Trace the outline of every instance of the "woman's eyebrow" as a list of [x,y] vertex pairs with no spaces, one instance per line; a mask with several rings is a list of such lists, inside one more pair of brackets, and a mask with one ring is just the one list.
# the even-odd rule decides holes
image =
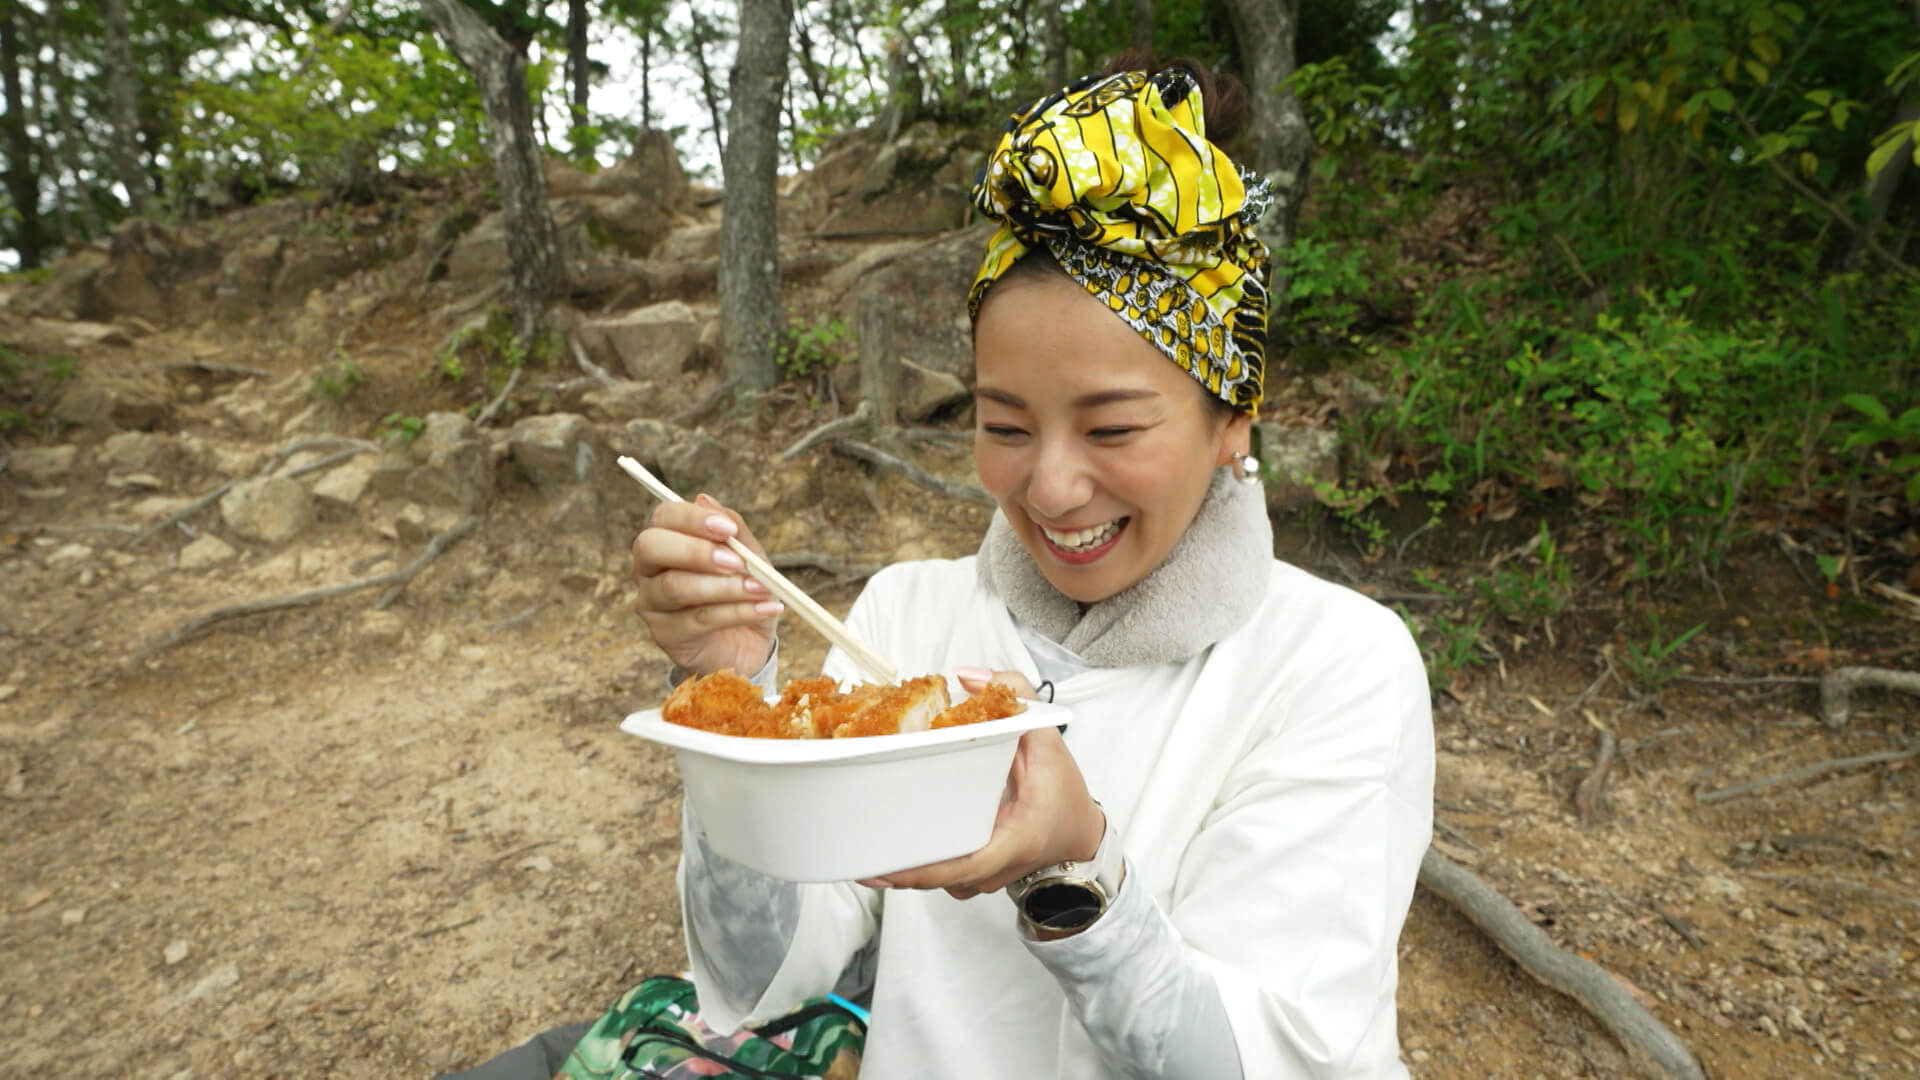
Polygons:
[[[1083,409],[1119,402],[1159,397],[1159,391],[1141,388],[1123,388],[1088,393],[1075,398],[1071,402],[1073,407]],[[1024,409],[1028,407],[1024,399],[1010,392],[990,387],[975,387],[974,397],[989,399],[1017,409]]]

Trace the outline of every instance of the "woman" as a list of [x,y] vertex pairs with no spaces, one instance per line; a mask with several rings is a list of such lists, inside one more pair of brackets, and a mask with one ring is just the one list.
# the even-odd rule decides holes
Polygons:
[[[1196,66],[1090,77],[1027,108],[1009,124],[974,198],[998,222],[969,301],[975,320],[976,469],[1000,508],[976,557],[895,565],[875,576],[847,621],[905,672],[951,672],[970,689],[997,678],[1023,689],[1047,681],[1075,717],[1067,735],[1040,730],[1022,739],[993,836],[979,853],[858,883],[803,885],[772,880],[715,855],[689,814],[680,877],[687,943],[704,1016],[717,1027],[769,1019],[828,989],[872,994],[865,1076],[1401,1077],[1395,1026],[1396,943],[1431,826],[1432,740],[1425,675],[1410,637],[1391,611],[1271,558],[1271,534],[1247,449],[1264,364],[1266,252],[1251,232],[1267,193],[1217,148],[1238,124],[1239,103]],[[660,507],[632,547],[640,617],[683,676],[730,668],[775,685],[777,607],[722,542],[752,536],[738,516],[707,499]],[[825,671],[852,682],[860,673],[836,650]]]

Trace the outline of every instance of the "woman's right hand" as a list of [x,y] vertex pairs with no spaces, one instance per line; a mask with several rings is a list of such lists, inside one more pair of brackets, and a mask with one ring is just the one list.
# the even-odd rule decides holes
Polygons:
[[724,543],[732,535],[762,557],[765,553],[740,516],[704,494],[689,502],[659,503],[646,527],[633,541],[631,573],[640,593],[635,607],[655,642],[675,664],[702,676],[728,667],[743,678],[753,676],[771,656],[777,619],[783,609],[762,584],[746,575],[742,559]]

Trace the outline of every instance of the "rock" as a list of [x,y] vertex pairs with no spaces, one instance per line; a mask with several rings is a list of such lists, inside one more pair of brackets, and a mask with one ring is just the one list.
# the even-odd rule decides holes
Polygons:
[[401,642],[405,634],[406,622],[401,616],[391,611],[368,611],[361,614],[358,626],[360,639],[370,644],[381,647],[394,647]]
[[406,499],[471,513],[486,507],[493,494],[493,477],[489,446],[463,414],[439,412],[427,415],[421,434],[409,444],[391,451],[376,465],[369,485],[380,496]]
[[1339,481],[1338,437],[1336,432],[1321,428],[1304,428],[1275,423],[1256,424],[1259,437],[1259,456],[1269,511],[1276,513],[1296,511],[1319,502],[1315,485],[1337,485]]
[[963,406],[971,401],[971,393],[966,384],[949,373],[931,370],[902,357],[898,362],[900,369],[899,411],[902,418],[914,422],[924,422],[942,412]]
[[566,492],[552,507],[545,516],[546,525],[553,533],[597,536],[603,530],[605,520],[602,504],[598,490],[592,487],[578,487]]
[[117,490],[146,491],[160,491],[166,488],[165,482],[160,478],[149,473],[111,474],[105,482],[108,487]]
[[701,325],[696,352],[696,356],[700,365],[707,368],[719,367],[724,351],[724,327],[722,321],[716,317],[707,320]]
[[73,468],[78,452],[77,447],[70,445],[28,448],[13,451],[8,466],[9,471],[36,486],[41,486],[66,475]]
[[241,975],[237,965],[230,963],[217,968],[197,982],[184,996],[183,1001],[190,1002],[216,996],[232,989],[239,983]]
[[689,500],[703,492],[715,495],[724,502],[734,501],[731,497],[732,480],[736,472],[733,452],[725,445],[701,431],[683,431],[677,442],[663,453],[659,461],[659,475],[668,486]]
[[556,207],[563,220],[578,218],[595,248],[602,250],[611,249],[632,258],[647,258],[667,236],[671,223],[660,211],[659,206],[642,194],[619,196],[583,196]]
[[579,415],[561,413],[529,417],[517,422],[511,430],[510,455],[517,468],[542,494],[553,495],[567,487],[586,483],[593,474],[597,461],[606,455],[595,450],[592,430],[585,419]]
[[678,375],[696,355],[700,338],[700,326],[694,311],[682,301],[671,300],[617,316],[584,320],[578,331],[580,343],[602,364],[625,372],[635,380],[653,380]]
[[189,455],[179,441],[172,436],[143,432],[121,432],[108,437],[96,453],[97,463],[108,473],[165,473],[186,462]]
[[77,543],[69,543],[61,546],[46,557],[47,565],[51,567],[65,566],[91,559],[95,551],[89,546]]
[[246,317],[256,313],[267,304],[273,294],[273,284],[280,271],[286,248],[286,241],[279,234],[268,234],[229,252],[223,259],[214,293],[218,306],[225,315]]
[[881,266],[857,281],[850,292],[856,328],[862,396],[872,400],[877,408],[898,410],[903,402],[905,373],[899,362],[909,357],[920,368],[949,375],[965,385],[972,378],[972,334],[965,304],[968,286],[987,233],[983,230],[969,230],[923,246],[916,252]]
[[377,460],[369,455],[361,455],[350,459],[324,473],[312,488],[313,497],[322,509],[351,510],[356,506],[368,489],[377,466]]
[[592,857],[606,854],[610,849],[611,845],[606,838],[597,833],[589,832],[579,836],[576,841],[576,846],[581,854]]
[[829,215],[816,230],[822,238],[843,239],[893,235],[935,234],[961,228],[966,222],[970,206],[963,193],[916,189],[887,194],[870,200],[852,200]]
[[0,703],[4,703],[16,696],[19,690],[19,685],[12,683],[0,684]]
[[42,887],[27,891],[22,894],[18,903],[17,910],[23,912],[33,910],[50,900],[54,895],[52,889]]
[[426,636],[420,646],[420,655],[429,662],[437,662],[445,658],[450,646],[450,642],[445,632],[435,631]]
[[620,380],[613,384],[589,391],[580,398],[582,407],[589,418],[604,421],[622,421],[638,417],[660,415],[663,411],[661,397],[653,381],[634,381]]
[[522,860],[517,864],[518,868],[530,870],[539,873],[547,873],[552,871],[554,867],[552,860],[544,855],[534,855]]
[[482,664],[486,662],[489,656],[489,652],[484,646],[476,645],[461,646],[456,652],[463,661],[474,664]]
[[163,425],[172,417],[173,391],[166,378],[159,371],[116,369],[110,366],[84,365],[61,392],[54,413],[68,423],[90,428],[149,430]]
[[272,282],[271,296],[281,304],[300,301],[314,289],[330,285],[353,271],[357,263],[348,247],[336,238],[309,238],[297,249],[286,257]]
[[[504,279],[509,271],[506,225],[503,212],[496,210],[459,237],[447,258],[446,281],[456,286],[487,286]],[[561,256],[570,266],[577,265],[591,254],[595,247],[591,234],[592,209],[582,200],[563,200],[552,205]]]
[[1311,376],[1308,385],[1320,396],[1336,402],[1343,416],[1354,418],[1365,416],[1396,405],[1401,401],[1400,397],[1350,372],[1341,372],[1332,374]]
[[184,961],[190,953],[190,944],[184,940],[176,940],[167,944],[163,950],[163,960],[169,966],[174,966]]
[[721,253],[721,226],[715,223],[693,225],[675,230],[666,237],[656,250],[655,257],[665,262],[687,262],[702,259],[717,259]]
[[88,912],[85,907],[67,909],[61,913],[61,923],[66,926],[77,926],[84,922]]
[[52,264],[50,278],[36,288],[32,289],[9,306],[12,311],[27,317],[46,316],[61,319],[92,318],[103,314],[103,306],[99,303],[94,290],[95,280],[108,263],[108,255],[95,249],[82,248]]
[[192,571],[225,564],[236,558],[238,553],[232,546],[211,533],[203,533],[180,550],[178,565],[181,570]]
[[81,350],[106,346],[127,346],[132,342],[125,330],[112,324],[88,321],[60,321],[35,319],[30,328],[33,336],[55,350]]
[[241,536],[270,543],[285,541],[306,530],[314,521],[313,499],[305,487],[297,481],[286,477],[275,476],[252,478],[238,482],[219,500],[222,517],[228,527]]

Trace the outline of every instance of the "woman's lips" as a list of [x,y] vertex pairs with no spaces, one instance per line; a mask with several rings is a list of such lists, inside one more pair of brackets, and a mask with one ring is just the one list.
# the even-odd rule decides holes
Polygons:
[[1100,559],[1116,545],[1130,522],[1130,518],[1123,517],[1103,527],[1109,534],[1089,547],[1064,547],[1055,541],[1049,531],[1036,525],[1036,530],[1051,554],[1057,559],[1070,565],[1085,565]]

